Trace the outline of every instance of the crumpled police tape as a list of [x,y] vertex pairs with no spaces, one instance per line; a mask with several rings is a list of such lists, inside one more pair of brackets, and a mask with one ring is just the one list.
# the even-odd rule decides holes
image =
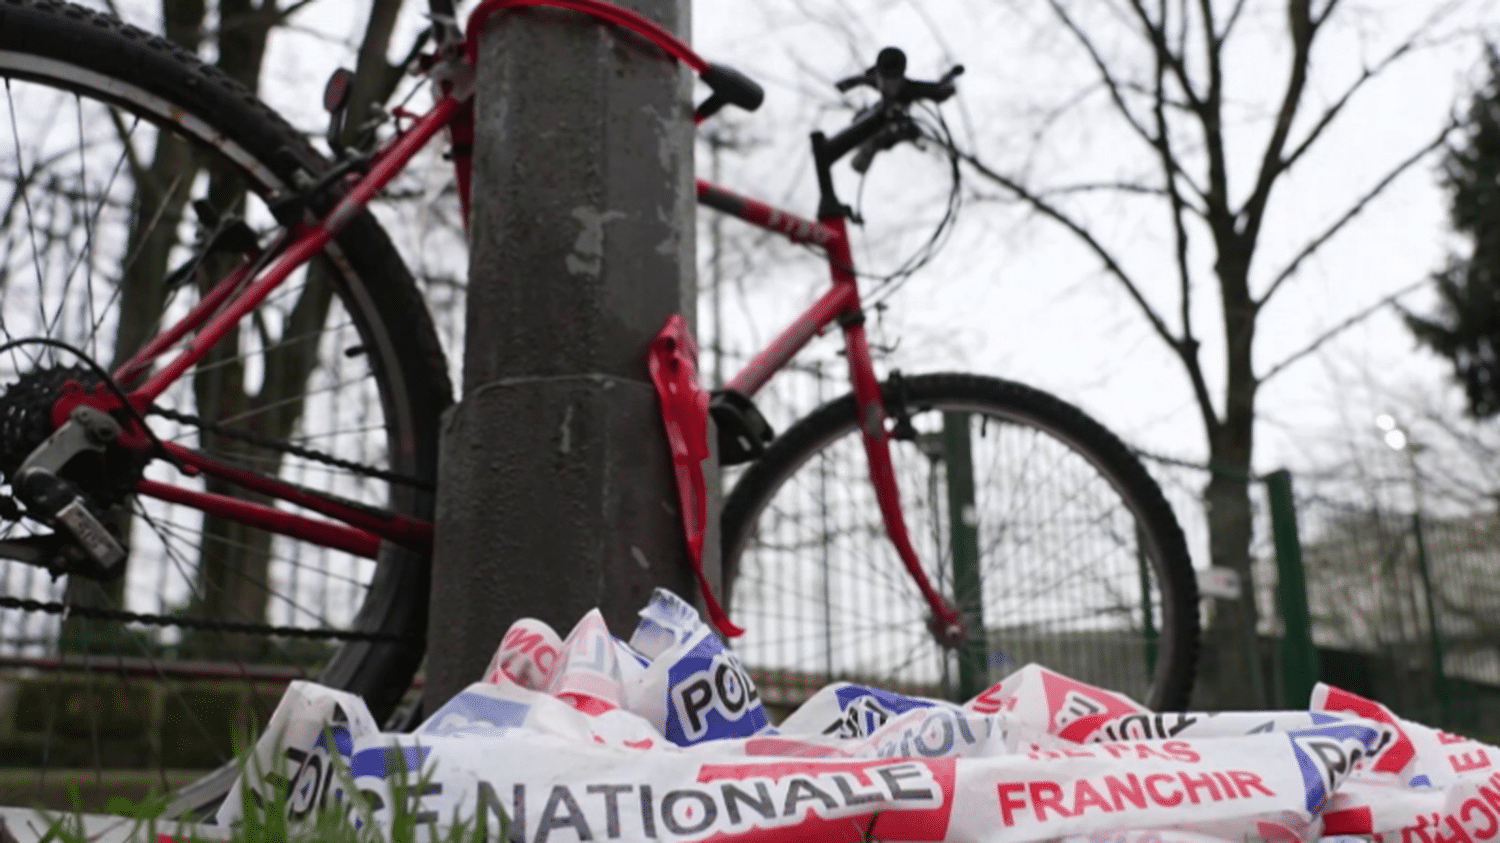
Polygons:
[[285,811],[294,822],[328,810],[346,812],[358,822],[389,823],[398,793],[427,831],[483,816],[492,831],[505,822],[511,840],[538,843],[573,841],[1067,841],[1071,843],[1214,843],[1258,838],[1278,843],[1347,834],[1382,843],[1477,843],[1500,834],[1500,750],[1399,719],[1377,703],[1319,685],[1309,711],[1155,714],[1127,698],[1031,664],[961,706],[842,682],[827,686],[774,729],[743,666],[685,602],[659,591],[628,643],[611,637],[597,611],[584,618],[563,641],[543,623],[524,619],[509,629],[482,681],[459,693],[411,734],[382,734],[359,697],[306,682],[292,683],[217,818],[222,825],[236,822],[246,787],[259,800],[273,779],[257,772],[278,769],[291,784]]

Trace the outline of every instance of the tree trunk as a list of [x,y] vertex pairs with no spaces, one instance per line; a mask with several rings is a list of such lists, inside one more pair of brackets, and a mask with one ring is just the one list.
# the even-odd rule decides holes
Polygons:
[[[318,340],[333,300],[333,286],[323,262],[317,260],[307,268],[308,279],[283,328],[279,343],[272,337],[263,352],[264,370],[262,389],[252,395],[246,393],[244,365],[238,360],[240,331],[238,326],[213,350],[193,378],[199,412],[208,418],[230,420],[231,426],[274,441],[288,441],[302,416],[307,379],[317,362]],[[205,516],[193,615],[254,622],[266,621],[270,594],[270,569],[273,558],[273,538],[268,532],[247,528],[232,519]],[[267,650],[262,639],[239,635],[197,634],[190,649],[195,657],[278,661],[294,657],[285,649]],[[201,436],[205,450],[266,475],[279,473],[283,453],[205,431]],[[206,484],[207,490],[267,505],[272,500],[211,477]],[[322,607],[293,606],[291,624],[306,625]],[[222,266],[208,278],[219,278],[228,267]]]
[[[288,441],[302,418],[307,380],[316,365],[321,327],[325,325],[334,298],[331,271],[320,259],[308,264],[306,281],[278,337],[261,337],[264,368],[262,387],[252,395],[246,388],[243,365],[227,358],[240,353],[240,326],[226,336],[195,374],[194,383],[200,414],[209,419],[232,419],[231,426],[273,441]],[[205,517],[194,614],[255,622],[267,621],[274,545],[272,535],[225,518]],[[269,30],[280,21],[274,0],[264,0],[258,7],[247,0],[221,0],[220,68],[254,91],[258,86]],[[374,64],[381,73],[374,83],[364,77],[356,87],[358,115],[364,116],[373,101],[384,99],[393,83],[390,66],[369,56],[383,57],[401,0],[381,0],[374,5],[361,54],[361,67]],[[282,646],[268,651],[264,640],[247,636],[199,635],[193,646],[194,655],[220,659],[297,660],[298,655]],[[204,449],[270,476],[279,473],[283,453],[204,432]],[[216,173],[210,188],[211,202],[222,212],[243,206],[243,195],[235,193],[234,181]],[[267,498],[210,478],[207,490],[265,504],[273,503]],[[292,606],[291,625],[305,626],[318,618],[324,607]],[[228,265],[206,274],[205,283],[222,276]]]
[[1250,488],[1257,381],[1253,373],[1252,351],[1256,311],[1248,286],[1251,246],[1241,243],[1234,233],[1220,239],[1220,260],[1218,266],[1226,341],[1226,399],[1223,417],[1209,428],[1211,477],[1203,493],[1209,529],[1211,565],[1235,571],[1242,585],[1239,600],[1216,600],[1205,633],[1205,653],[1217,668],[1210,693],[1214,709],[1262,709],[1270,702],[1263,698],[1263,676],[1256,638],[1257,612],[1250,549],[1252,526]]
[[1236,571],[1242,586],[1239,600],[1215,600],[1205,631],[1205,650],[1209,662],[1218,668],[1212,672],[1213,685],[1205,691],[1211,695],[1211,707],[1215,709],[1264,709],[1259,657],[1255,643],[1257,618],[1249,549],[1251,539],[1252,521],[1247,464],[1248,448],[1233,440],[1248,441],[1248,424],[1243,439],[1228,431],[1228,421],[1214,439],[1210,460],[1215,470],[1203,494],[1208,520],[1211,565]]
[[[118,322],[110,371],[116,369],[154,332],[165,305],[164,283],[171,251],[177,246],[179,226],[197,168],[190,147],[177,136],[164,131],[158,133],[151,161],[130,173],[136,196],[121,277]],[[122,624],[73,616],[64,622],[60,631],[60,646],[63,651],[93,653],[116,652],[130,656],[142,656],[140,642],[122,640],[126,633]],[[194,52],[201,41],[206,11],[204,0],[163,0],[163,18],[166,37]],[[123,608],[125,574],[105,584],[81,578],[70,578],[65,599],[72,605]],[[133,520],[127,515],[116,520],[127,548]],[[122,141],[128,142],[127,135],[135,126],[119,125]]]

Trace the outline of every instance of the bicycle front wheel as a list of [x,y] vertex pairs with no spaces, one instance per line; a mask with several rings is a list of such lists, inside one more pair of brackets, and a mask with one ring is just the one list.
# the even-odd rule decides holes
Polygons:
[[946,650],[928,631],[929,610],[887,538],[870,480],[852,394],[825,405],[789,429],[740,478],[724,505],[723,538],[726,589],[733,618],[749,630],[734,646],[751,669],[764,696],[789,702],[829,680],[855,681],[926,696],[964,700],[1016,668],[1035,662],[1080,680],[1128,694],[1158,711],[1186,708],[1196,666],[1199,630],[1196,583],[1182,533],[1157,484],[1121,442],[1075,407],[1017,383],[971,375],[939,374],[894,379],[883,387],[892,433],[891,450],[906,523],[927,575],[965,614],[971,638],[962,646]]
[[[0,726],[1,804],[67,803],[70,779],[96,807],[106,798],[171,790],[183,795],[173,809],[207,810],[233,779],[231,731],[263,722],[289,679],[304,677],[359,693],[380,718],[399,705],[423,656],[429,550],[363,541],[333,542],[304,527],[294,537],[247,522],[240,507],[210,515],[176,497],[135,493],[151,484],[321,518],[219,478],[190,477],[160,459],[147,465],[114,454],[98,469],[63,470],[129,550],[122,577],[102,582],[72,573],[60,578],[19,558],[0,560],[0,682],[14,703],[14,722]],[[11,0],[0,6],[0,338],[0,467],[7,476],[51,432],[51,408],[67,382],[98,387],[98,368],[113,372],[148,340],[203,299],[220,277],[281,234],[287,199],[329,166],[305,139],[237,83],[178,47],[93,11],[46,0]],[[326,250],[290,278],[155,402],[147,420],[161,438],[252,473],[343,499],[364,510],[427,520],[432,512],[439,414],[450,401],[446,366],[421,296],[385,234],[363,213]],[[0,544],[57,549],[58,532],[10,506],[0,518]],[[87,357],[35,341],[62,341]]]

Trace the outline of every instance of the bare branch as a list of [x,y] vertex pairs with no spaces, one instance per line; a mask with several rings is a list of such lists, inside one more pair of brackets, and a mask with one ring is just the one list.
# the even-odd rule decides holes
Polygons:
[[[1148,91],[1132,83],[1117,79],[1091,39],[1069,15],[1057,0],[1048,0],[1054,12],[1089,55],[1117,110],[1138,136],[1153,148],[1159,149],[1162,143],[1160,133],[1154,133],[1135,116],[1125,98],[1124,91],[1135,90],[1150,96],[1154,103],[1161,103],[1165,95],[1160,85]],[[1137,8],[1160,60],[1172,64],[1175,60],[1166,46],[1164,33],[1155,28],[1148,15],[1139,9],[1139,0],[1131,0],[1131,4]],[[1201,199],[1205,195],[1188,174],[1181,170],[1175,157],[1169,156],[1164,169],[1182,179]],[[1188,109],[1197,110],[1196,101],[1190,87],[1184,81],[1183,86],[1189,100]]]
[[1307,243],[1287,265],[1272,281],[1263,295],[1253,304],[1258,311],[1288,279],[1295,275],[1301,264],[1336,235],[1405,172],[1443,144],[1446,138],[1460,125],[1455,117],[1430,141],[1395,166],[1320,234]]
[[1152,19],[1140,0],[1130,0],[1130,4],[1147,37],[1153,48],[1172,70],[1192,109],[1197,111],[1203,107],[1203,101],[1193,86],[1181,54],[1175,53],[1170,49],[1167,42],[1165,12],[1161,22]]
[[[1189,0],[1178,0],[1177,7],[1177,15],[1182,24],[1178,32],[1177,43],[1173,54],[1179,56],[1186,56],[1188,36],[1190,29],[1187,23],[1189,17],[1188,10]],[[1166,19],[1165,4],[1161,8],[1164,27]]]
[[[1164,92],[1160,96],[1164,105],[1172,109],[1196,116],[1198,108],[1192,103],[1182,99],[1174,98]],[[1159,96],[1153,87],[1130,81],[1122,81],[1121,85],[1124,90],[1140,95],[1155,98]]]
[[1222,112],[1223,97],[1222,48],[1223,41],[1215,36],[1212,0],[1200,0],[1200,13],[1203,17],[1204,39],[1204,57],[1208,74],[1206,98],[1200,112],[1200,121],[1203,127],[1209,163],[1209,195],[1215,202],[1209,206],[1215,213],[1215,236],[1222,244],[1233,231],[1233,218],[1229,208],[1230,204],[1225,140],[1223,131]]
[[1188,372],[1201,413],[1211,430],[1219,424],[1196,354],[1198,344],[1189,337],[1180,339],[1174,336],[1162,318],[1146,299],[1133,279],[1108,249],[1084,226],[1044,198],[1013,179],[991,168],[971,153],[955,149],[954,153],[980,175],[1012,194],[1039,213],[1054,220],[1068,230],[1102,261],[1107,272],[1120,282],[1160,338],[1178,354]]
[[1237,0],[1229,15],[1221,32],[1217,33],[1210,33],[1210,36],[1217,45],[1221,45],[1229,39],[1246,5],[1246,0]]
[[1066,11],[1057,0],[1048,0],[1055,14],[1088,54],[1118,111],[1139,137],[1154,146],[1156,140],[1145,125],[1138,120],[1125,100],[1122,91],[1122,83],[1117,79],[1091,39]]
[[1430,279],[1424,278],[1409,284],[1355,313],[1321,334],[1305,347],[1293,353],[1269,369],[1258,381],[1263,384],[1297,361],[1314,353],[1322,346],[1343,332],[1365,320],[1382,309],[1395,303],[1397,299],[1426,285]]
[[[1367,66],[1356,80],[1327,108],[1300,143],[1284,158],[1281,169],[1288,169],[1296,163],[1323,133],[1357,92],[1363,88],[1367,82],[1378,76],[1395,63],[1421,46],[1422,37],[1433,30],[1438,23],[1449,16],[1462,2],[1450,2],[1436,8],[1418,28],[1383,58],[1372,66]],[[1326,18],[1335,4],[1331,2],[1318,22]]]
[[130,137],[139,118],[135,119],[130,127],[126,126],[118,110],[114,109],[108,109],[107,114],[121,144],[134,183],[141,184],[146,176],[147,170],[134,147],[129,141]]
[[14,186],[3,212],[0,212],[0,227],[9,232],[15,212],[23,208],[28,199],[28,189],[37,184],[42,176],[50,175],[53,163],[75,153],[74,149],[64,149],[43,158],[34,154],[33,164],[28,168],[21,170],[21,157],[17,157],[17,171],[15,176],[6,175],[6,182]]
[[[1184,218],[1188,209],[1175,180],[1177,156],[1172,146],[1171,136],[1164,105],[1167,67],[1169,60],[1167,52],[1159,46],[1155,51],[1156,57],[1154,76],[1155,91],[1153,113],[1156,123],[1158,142],[1156,146],[1161,162],[1166,184],[1175,246],[1174,252],[1179,278],[1180,302],[1180,315],[1182,334],[1179,352],[1185,359],[1190,356],[1196,359],[1197,343],[1192,331],[1192,273],[1189,261],[1190,241]],[[1162,19],[1159,43],[1164,47],[1167,22],[1166,0],[1161,0],[1159,7]]]
[[1041,111],[1035,122],[1035,128],[1028,132],[1033,152],[1043,148],[1045,138],[1057,123],[1067,114],[1094,94],[1096,86],[1090,85],[1080,89],[1055,107]]
[[1341,0],[1328,0],[1321,14],[1313,15],[1313,27],[1319,26],[1331,16]]
[[1134,281],[1110,251],[1095,238],[1090,231],[1063,211],[1017,181],[993,169],[970,153],[955,149],[957,155],[982,176],[1003,188],[1040,213],[1056,221],[1075,235],[1102,261],[1107,271],[1122,283],[1131,297],[1138,304],[1158,335],[1169,344],[1175,346],[1178,341],[1161,318],[1145,299]]
[[[1183,108],[1196,116],[1204,131],[1204,149],[1209,161],[1209,179],[1206,186],[1199,186],[1182,170],[1174,155],[1169,168],[1192,187],[1205,206],[1204,218],[1209,220],[1216,232],[1231,230],[1232,222],[1227,209],[1227,172],[1220,116],[1222,92],[1218,45],[1213,39],[1213,17],[1209,0],[1200,0],[1204,17],[1206,55],[1209,71],[1207,95],[1200,95],[1187,69],[1184,57],[1189,29],[1185,0],[1177,6],[1183,19],[1179,35],[1179,49],[1174,53],[1167,44],[1168,24],[1165,2],[1160,7],[1161,21],[1154,21],[1140,0],[1129,1],[1159,61],[1171,70],[1187,101]],[[1162,79],[1158,78],[1152,95],[1156,104],[1175,104],[1169,98]]]
[[1115,192],[1144,195],[1163,198],[1168,195],[1166,190],[1158,186],[1135,182],[1115,181],[1077,183],[1038,191],[1038,195],[1046,197],[1098,192]]
[[[1288,0],[1288,29],[1293,49],[1290,70],[1273,130],[1264,150],[1255,188],[1238,215],[1242,220],[1241,233],[1252,247],[1258,235],[1272,187],[1285,167],[1283,153],[1305,90],[1313,40],[1323,18],[1313,19],[1309,8],[1311,0]],[[1334,7],[1331,1],[1324,14]],[[1207,5],[1211,0],[1202,0]]]
[[1309,131],[1306,137],[1289,153],[1282,160],[1281,167],[1283,171],[1293,166],[1321,135],[1328,125],[1332,123],[1353,96],[1371,79],[1378,75],[1391,64],[1410,51],[1414,46],[1414,41],[1406,41],[1373,66],[1366,67],[1362,73],[1333,104],[1328,107]]
[[380,122],[375,116],[400,82],[401,68],[392,66],[386,59],[395,25],[403,0],[373,0],[356,58],[354,84],[349,97],[347,113],[352,117],[343,128],[341,140],[352,145],[363,145],[369,133],[371,119]]

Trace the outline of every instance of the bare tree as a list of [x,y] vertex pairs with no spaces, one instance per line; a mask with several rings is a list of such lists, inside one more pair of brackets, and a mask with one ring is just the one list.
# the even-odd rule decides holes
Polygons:
[[[1329,96],[1313,80],[1327,32],[1351,10],[1341,0],[1286,0],[1276,22],[1261,15],[1273,5],[1242,0],[1109,0],[1089,3],[1047,0],[1051,15],[1091,69],[1093,83],[1058,111],[1103,99],[1106,113],[1136,143],[1148,165],[1113,180],[1058,185],[997,163],[981,152],[963,154],[973,174],[1067,231],[1129,296],[1155,335],[1169,348],[1188,379],[1206,437],[1212,474],[1202,494],[1209,521],[1211,563],[1237,572],[1244,586],[1242,600],[1220,602],[1209,626],[1209,646],[1226,666],[1257,663],[1249,649],[1257,622],[1251,578],[1251,484],[1257,397],[1266,382],[1317,350],[1335,335],[1391,302],[1402,290],[1376,299],[1290,355],[1269,364],[1255,359],[1257,329],[1270,301],[1290,288],[1308,260],[1341,234],[1397,181],[1438,149],[1455,127],[1452,121],[1432,127],[1431,135],[1382,171],[1371,173],[1364,189],[1274,267],[1257,264],[1277,189],[1373,81],[1407,58],[1454,35],[1442,35],[1461,3],[1442,3],[1418,26],[1364,65]],[[1175,303],[1167,308],[1152,293],[1144,273],[1130,267],[1126,246],[1113,244],[1089,213],[1123,198],[1150,201],[1169,227],[1175,274]],[[1229,49],[1251,33],[1272,39],[1285,62],[1277,71],[1279,93],[1264,121],[1245,121],[1235,98],[1265,81],[1265,69],[1231,64]],[[1201,348],[1203,329],[1194,323],[1195,297],[1216,296],[1223,318],[1213,339],[1223,347],[1222,389],[1206,373]],[[1257,703],[1248,670],[1224,670],[1212,692],[1215,704],[1233,708]]]

